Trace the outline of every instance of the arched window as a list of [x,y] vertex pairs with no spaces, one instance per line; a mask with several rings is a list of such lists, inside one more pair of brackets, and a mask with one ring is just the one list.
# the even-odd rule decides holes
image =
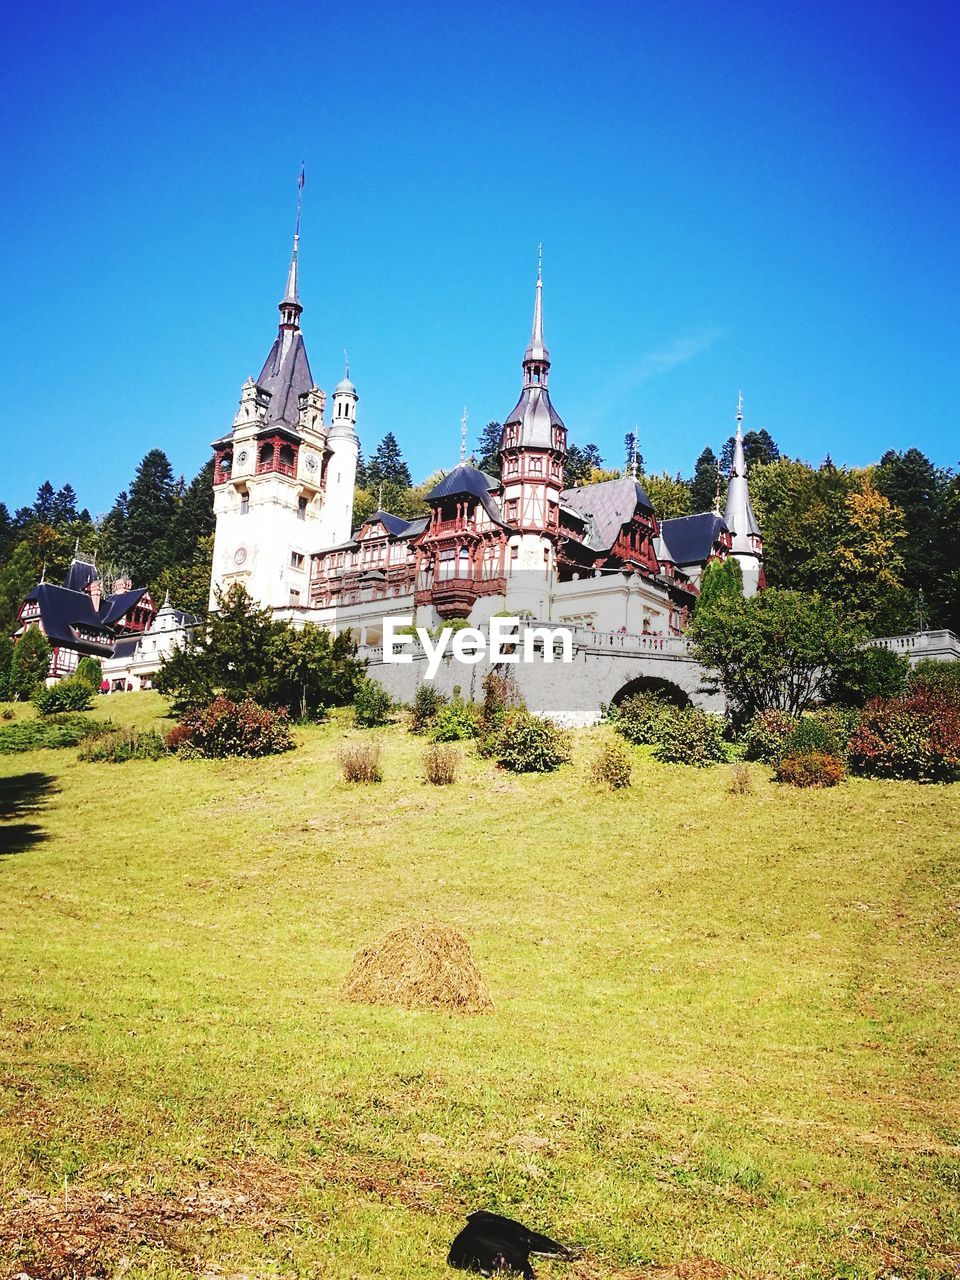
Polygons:
[[280,449],[279,454],[279,461],[282,467],[293,467],[295,459],[294,447],[288,444],[284,444]]
[[260,466],[268,466],[272,461],[274,447],[272,443],[266,443],[260,446],[258,457],[258,462]]

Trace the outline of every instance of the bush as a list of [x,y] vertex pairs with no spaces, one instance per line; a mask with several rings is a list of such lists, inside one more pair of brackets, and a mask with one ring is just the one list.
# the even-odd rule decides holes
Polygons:
[[873,702],[864,709],[860,723],[850,740],[850,767],[857,774],[884,778],[909,779],[927,783],[960,781],[960,703],[941,693],[921,690],[900,698]]
[[843,780],[845,773],[843,762],[835,756],[819,751],[806,751],[784,756],[776,765],[775,774],[777,781],[800,787],[823,787],[836,785]]
[[167,746],[182,753],[188,743],[192,753],[208,758],[261,757],[293,749],[294,742],[285,710],[273,711],[248,700],[236,703],[224,697],[217,697],[208,706],[185,713],[178,727],[167,736]]
[[427,733],[432,726],[438,714],[447,701],[446,697],[429,682],[424,682],[418,687],[413,703],[410,727],[412,733],[420,735]]
[[423,756],[424,770],[427,781],[436,786],[451,785],[456,781],[460,760],[460,754],[454,747],[436,744],[427,748]]
[[776,763],[786,751],[790,737],[797,725],[797,719],[784,711],[773,709],[757,713],[748,723],[742,735],[747,759],[760,761],[769,764]]
[[835,666],[831,698],[842,706],[859,708],[872,699],[896,697],[903,692],[909,671],[909,665],[906,659],[888,649],[877,646],[856,647],[846,658]]
[[107,734],[99,738],[90,740],[81,747],[79,758],[83,761],[120,763],[132,760],[158,760],[168,753],[168,743],[161,734],[153,731],[140,731],[127,727]]
[[13,708],[5,705],[0,713],[0,718],[6,721],[12,721],[15,717],[15,713]]
[[116,727],[112,722],[89,719],[81,715],[76,714],[41,719],[25,720],[0,728],[0,754],[16,753],[39,749],[53,749],[79,746],[84,740],[112,731]]
[[622,743],[615,741],[603,744],[591,764],[590,777],[593,784],[599,788],[605,787],[613,790],[630,787],[632,767],[628,753]]
[[89,684],[74,675],[48,687],[41,686],[36,689],[33,696],[34,704],[41,715],[47,715],[88,710],[92,704],[94,691]]
[[460,741],[475,738],[478,732],[478,708],[472,704],[466,703],[457,698],[441,708],[434,721],[431,733],[432,740],[438,743]]
[[523,709],[514,709],[508,711],[492,752],[501,766],[516,772],[549,772],[570,761],[571,751],[570,735],[548,719],[536,716]]
[[725,738],[725,722],[720,716],[705,712],[697,708],[673,709],[663,728],[661,740],[655,752],[655,758],[664,763],[677,763],[702,767],[729,760],[730,750]]
[[960,703],[960,661],[939,661],[926,659],[919,661],[910,673],[907,683],[907,689],[909,693],[923,692],[942,696],[955,703]]
[[616,731],[628,741],[637,745],[658,745],[663,739],[667,724],[679,708],[652,693],[636,693],[625,698],[617,707],[611,708],[610,717]]
[[509,708],[525,709],[525,703],[512,679],[495,670],[490,670],[483,680],[483,700],[480,707],[477,724],[478,754],[484,757],[493,757],[496,753],[498,737],[504,725]]
[[800,756],[812,753],[831,755],[846,759],[847,745],[853,727],[837,714],[829,710],[807,713],[801,716],[789,737],[785,755]]
[[100,660],[91,656],[87,656],[81,659],[74,674],[75,679],[90,686],[95,693],[99,693],[103,679],[103,670]]
[[364,677],[359,683],[354,698],[354,718],[356,725],[367,728],[380,727],[388,722],[393,705],[390,696],[384,687],[368,677]]
[[382,781],[381,759],[382,755],[382,744],[377,740],[347,743],[337,753],[344,780],[351,783],[378,783]]

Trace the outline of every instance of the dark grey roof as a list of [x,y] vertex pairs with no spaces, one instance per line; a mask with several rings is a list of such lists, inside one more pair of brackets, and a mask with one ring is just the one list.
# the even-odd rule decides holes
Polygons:
[[135,653],[140,642],[141,635],[133,635],[135,636],[123,637],[117,640],[113,648],[113,652],[112,656],[115,658],[125,658],[132,657]]
[[564,427],[563,421],[553,406],[547,388],[542,385],[531,386],[525,385],[516,406],[504,420],[503,426],[520,425],[519,443],[530,447],[553,448],[552,427]]
[[481,498],[499,486],[499,481],[466,462],[462,462],[438,482],[427,496],[427,501],[433,501],[443,497],[464,494],[470,494]]
[[110,626],[120,621],[147,593],[146,587],[122,592],[104,598],[101,603],[99,614],[101,623]]
[[[26,601],[36,601],[39,607],[43,630],[52,645],[63,645],[81,652],[108,657],[113,650],[113,630],[103,622],[94,609],[91,597],[86,593],[51,584],[41,583],[27,596]],[[94,640],[80,639],[75,630],[78,626],[94,634]]]
[[662,521],[660,525],[661,535],[675,564],[681,566],[707,562],[715,546],[728,528],[722,516],[712,512],[708,512]]
[[499,481],[468,463],[464,462],[460,464],[438,482],[427,496],[427,502],[438,501],[445,497],[465,494],[477,497],[491,519],[498,524],[503,524],[503,520],[495,502],[490,496],[491,490],[499,487]]
[[622,527],[640,510],[652,514],[652,505],[641,484],[630,476],[569,489],[561,492],[561,502],[585,519],[587,526],[587,540],[595,549],[606,550],[612,547]]
[[382,523],[390,535],[397,536],[406,532],[411,522],[387,512],[378,510],[364,520],[363,525]]
[[83,591],[89,584],[97,579],[98,575],[94,564],[74,559],[70,566],[64,584],[65,589],[76,591]]
[[273,345],[257,380],[257,385],[263,390],[270,392],[270,399],[264,424],[283,422],[295,429],[299,422],[299,397],[314,386],[302,334],[298,330],[291,332],[282,328]]

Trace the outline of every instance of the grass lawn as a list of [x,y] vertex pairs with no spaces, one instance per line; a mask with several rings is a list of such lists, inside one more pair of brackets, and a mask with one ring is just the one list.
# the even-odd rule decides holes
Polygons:
[[[639,750],[630,792],[598,795],[583,780],[602,729],[578,734],[576,762],[550,777],[509,777],[469,754],[457,785],[433,789],[420,780],[421,742],[395,727],[385,734],[386,781],[375,787],[342,784],[334,756],[348,729],[341,720],[300,732],[297,752],[261,762],[80,763],[75,749],[0,756],[6,828],[0,860],[0,1275],[171,1277],[443,1277],[446,1249],[465,1212],[488,1206],[586,1248],[581,1263],[537,1262],[539,1277],[956,1276],[960,1257],[960,788],[854,781],[824,793],[779,788],[756,766],[751,795],[729,793],[730,770],[659,766]],[[465,933],[496,1004],[493,1015],[469,1018],[348,1004],[337,993],[355,951],[396,925],[419,919],[449,922]],[[98,713],[147,727],[165,713],[157,694],[102,699]]]

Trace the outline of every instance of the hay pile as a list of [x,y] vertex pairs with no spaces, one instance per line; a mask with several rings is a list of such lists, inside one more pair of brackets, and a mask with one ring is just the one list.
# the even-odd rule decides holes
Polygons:
[[492,1000],[464,937],[457,930],[445,925],[420,923],[393,930],[376,943],[357,952],[342,991],[347,999],[365,1003],[397,1005],[406,1008],[438,1009],[465,1014],[489,1012],[493,1007]]

